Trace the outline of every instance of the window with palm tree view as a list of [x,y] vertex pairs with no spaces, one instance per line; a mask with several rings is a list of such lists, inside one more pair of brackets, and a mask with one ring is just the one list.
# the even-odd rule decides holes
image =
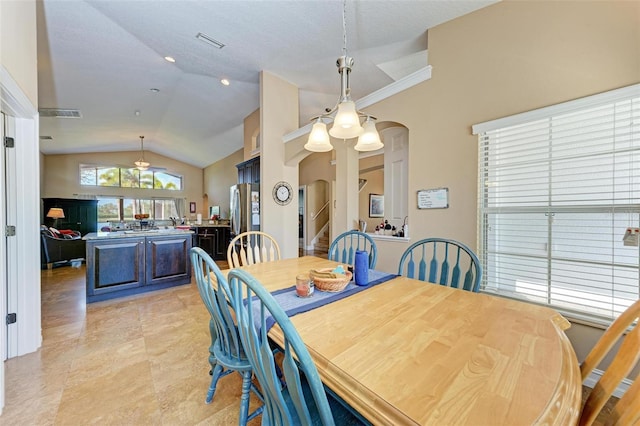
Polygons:
[[128,188],[155,189],[174,190],[182,190],[182,177],[178,175],[165,172],[155,171],[149,170],[141,171],[136,168],[126,168],[110,167],[90,165],[80,165],[80,185],[87,186],[119,187]]
[[110,198],[104,198],[100,197],[98,200],[98,221],[101,226],[107,226],[110,222],[129,221],[135,220],[135,214],[149,214],[149,219],[154,220],[168,220],[172,217],[178,217],[174,199],[150,199]]
[[[141,171],[135,168],[125,168],[90,165],[80,165],[80,183],[84,186],[92,186],[147,189],[182,190],[182,176],[165,172],[149,170]],[[98,198],[98,222],[100,226],[107,226],[110,222],[129,221],[134,220],[136,214],[149,214],[150,220],[167,220],[171,217],[178,217],[175,198],[156,198],[150,199],[107,196]]]

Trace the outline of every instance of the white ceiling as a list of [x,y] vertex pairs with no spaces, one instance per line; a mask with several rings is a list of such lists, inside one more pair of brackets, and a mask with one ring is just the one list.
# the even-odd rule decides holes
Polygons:
[[[122,0],[115,1],[45,0],[38,3],[38,62],[39,108],[79,109],[83,118],[40,118],[40,136],[52,136],[54,140],[41,140],[41,153],[52,154],[139,150],[140,135],[145,135],[145,149],[200,167],[205,167],[241,148],[243,144],[243,119],[259,107],[259,71],[266,70],[296,85],[300,90],[300,126],[307,124],[309,118],[337,102],[341,83],[334,61],[343,54],[342,1],[274,1],[228,1]],[[427,29],[494,3],[495,0],[445,1],[423,0],[401,1],[349,0],[346,7],[348,54],[356,60],[351,75],[352,96],[356,100],[426,65]],[[195,38],[199,31],[225,44],[224,49],[217,49]],[[232,83],[227,88],[218,81],[225,77]],[[162,58],[169,55],[177,61],[171,64]]]

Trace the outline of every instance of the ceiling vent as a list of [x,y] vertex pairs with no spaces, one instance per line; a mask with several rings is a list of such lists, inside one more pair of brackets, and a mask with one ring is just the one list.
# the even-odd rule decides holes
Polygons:
[[83,118],[79,110],[71,109],[43,108],[39,109],[40,117],[66,118]]

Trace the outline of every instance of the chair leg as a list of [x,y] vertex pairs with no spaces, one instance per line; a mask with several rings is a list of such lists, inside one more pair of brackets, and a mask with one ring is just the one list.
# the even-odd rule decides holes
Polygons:
[[217,364],[214,369],[213,371],[211,383],[207,393],[206,400],[205,399],[206,404],[211,404],[216,389],[217,383],[222,374],[223,367],[221,365]]
[[252,373],[251,371],[245,371],[241,373],[243,378],[242,385],[242,391],[240,409],[239,425],[244,425],[247,423],[248,419],[249,404]]

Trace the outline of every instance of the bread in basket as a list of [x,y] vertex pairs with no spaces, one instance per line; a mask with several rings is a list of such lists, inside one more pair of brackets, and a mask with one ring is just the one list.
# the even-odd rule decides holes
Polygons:
[[352,279],[352,274],[349,270],[343,273],[334,272],[334,268],[324,268],[326,269],[310,270],[309,275],[312,280],[313,280],[315,288],[320,291],[329,292],[338,292],[344,289]]

